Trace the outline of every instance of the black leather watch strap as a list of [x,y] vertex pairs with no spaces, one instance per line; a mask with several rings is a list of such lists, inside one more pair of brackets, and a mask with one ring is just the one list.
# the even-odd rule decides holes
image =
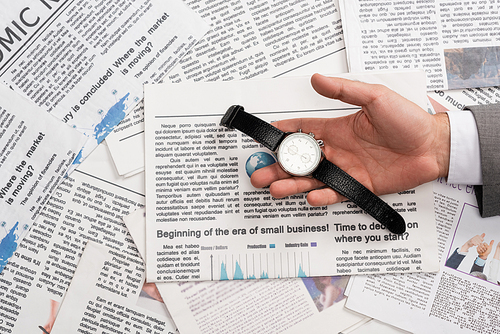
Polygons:
[[[406,228],[404,218],[386,203],[343,170],[327,160],[323,159],[316,170],[312,174],[313,177],[321,181],[342,195],[349,199],[387,228],[391,233],[401,234],[405,232]],[[230,129],[237,129],[251,137],[274,152],[287,134],[268,123],[244,111],[244,107],[237,105],[232,105],[226,112],[222,119],[220,124]]]
[[311,175],[333,189],[353,202],[387,228],[391,233],[400,234],[404,233],[406,229],[406,225],[403,217],[385,202],[347,173],[334,164],[323,158],[318,167]]
[[268,123],[244,111],[244,107],[237,105],[232,105],[226,112],[221,121],[220,125],[224,126],[230,129],[238,129],[266,147],[272,151],[275,151],[285,136],[285,133]]

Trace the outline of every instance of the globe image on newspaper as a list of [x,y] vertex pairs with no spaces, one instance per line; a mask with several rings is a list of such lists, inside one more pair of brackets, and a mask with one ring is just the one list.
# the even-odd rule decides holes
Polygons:
[[255,171],[259,169],[275,163],[276,161],[275,157],[272,155],[266,152],[255,152],[257,153],[254,153],[247,159],[246,164],[246,171],[248,176],[250,177],[253,173]]

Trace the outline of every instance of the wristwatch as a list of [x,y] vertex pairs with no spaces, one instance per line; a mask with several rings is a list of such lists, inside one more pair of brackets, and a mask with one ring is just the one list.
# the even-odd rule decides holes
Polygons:
[[282,131],[263,120],[249,113],[245,112],[243,106],[233,105],[226,112],[221,121],[220,125],[230,129],[237,129],[244,133],[274,152],[281,167],[288,173],[295,176],[312,176],[347,198],[374,218],[391,232],[397,234],[405,233],[406,225],[403,217],[385,202],[347,173],[325,158],[321,148],[323,142],[315,139],[312,133],[306,134],[299,130],[295,133],[286,133]]

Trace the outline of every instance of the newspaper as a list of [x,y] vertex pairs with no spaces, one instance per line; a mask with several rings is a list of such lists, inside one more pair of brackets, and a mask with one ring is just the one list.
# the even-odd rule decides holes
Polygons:
[[143,262],[136,252],[132,253],[117,251],[105,246],[89,241],[86,246],[60,309],[53,328],[50,333],[54,334],[61,333],[130,333],[173,334],[177,332],[160,295],[153,283],[144,283],[144,267]]
[[462,110],[467,106],[474,105],[496,103],[500,103],[500,86],[495,87],[469,88],[458,90],[444,91],[440,90],[428,92],[428,96],[435,112],[441,112],[449,110]]
[[59,121],[49,114],[45,113],[32,103],[5,86],[0,85],[0,148],[0,213],[1,217],[0,248],[0,273],[30,228],[48,199],[59,184],[84,142],[84,136]]
[[[346,306],[353,310],[414,333],[499,333],[500,305],[497,301],[500,297],[499,276],[500,250],[498,230],[499,217],[481,218],[478,211],[473,186],[447,184],[443,179],[439,179],[434,183],[435,195],[436,219],[438,226],[438,242],[441,261],[440,270],[437,274],[421,274],[362,276],[354,277]],[[482,242],[482,246],[491,247],[484,263],[478,260],[479,253],[483,254],[479,246],[474,245],[473,238]],[[464,255],[459,254],[465,251]]]
[[[117,178],[105,146],[100,145],[69,177],[65,178],[49,200],[30,230],[0,275],[0,333],[40,333],[39,325],[48,330],[53,325],[54,317],[72,279],[85,245],[90,240],[107,246],[118,252],[136,252],[136,248],[121,218],[144,204],[144,184],[142,175],[125,179]],[[57,124],[63,124],[56,119]]]
[[340,0],[340,6],[350,72],[382,70],[424,69],[427,73],[427,90],[447,90],[472,87],[500,86],[500,31],[499,26],[500,18],[498,1],[448,1],[444,0],[432,1],[382,1]]
[[[272,198],[267,189],[254,189],[250,183],[249,175],[258,167],[275,162],[274,156],[262,146],[240,132],[227,130],[219,125],[220,119],[230,105],[241,104],[250,112],[254,112],[267,121],[303,117],[332,117],[354,112],[360,108],[322,97],[313,90],[307,76],[233,82],[145,85],[146,119],[146,161],[147,281],[177,281],[299,277],[395,272],[437,271],[437,249],[435,231],[431,184],[382,197],[404,216],[408,227],[407,233],[400,235],[390,233],[350,201],[331,206],[312,207],[307,204],[305,194],[299,194],[280,199]],[[357,75],[346,75],[350,78],[385,84],[422,106],[426,105],[425,78],[423,71],[416,72]]]
[[1,81],[59,119],[88,136],[88,142],[75,161],[77,165],[95,148],[142,98],[142,82],[158,82],[178,61],[209,29],[208,24],[180,0],[136,0],[113,1],[89,0],[21,0],[5,4],[0,14],[0,69]]
[[[340,16],[337,0],[311,1],[279,1],[269,2],[247,1],[211,1],[185,1],[194,10],[213,25],[213,29],[192,49],[185,56],[163,81],[172,83],[247,79],[258,77],[275,77],[291,72],[296,73],[298,68],[316,63],[325,58],[330,58],[328,62],[322,62],[320,66],[309,69],[309,74],[319,71],[334,73],[343,73],[347,71],[345,64],[345,53]],[[139,105],[113,132],[107,139],[108,144],[119,175],[127,175],[144,169],[144,125],[143,106]]]
[[[156,283],[178,328],[181,333],[247,333],[255,330],[261,333],[298,333],[308,330],[317,333],[336,333],[368,319],[343,307],[345,300],[344,292],[348,280],[347,276],[245,281],[210,282]],[[144,207],[123,218],[140,253],[145,255],[146,250],[145,231],[146,224]],[[232,319],[224,322],[220,319]]]

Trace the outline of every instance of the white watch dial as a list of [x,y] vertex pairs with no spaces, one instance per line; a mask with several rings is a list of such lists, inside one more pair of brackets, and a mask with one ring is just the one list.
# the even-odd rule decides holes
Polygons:
[[283,169],[290,174],[298,176],[303,176],[311,174],[317,167],[321,159],[321,150],[316,140],[311,136],[301,132],[288,135],[281,143],[277,152],[277,157],[280,164]]

